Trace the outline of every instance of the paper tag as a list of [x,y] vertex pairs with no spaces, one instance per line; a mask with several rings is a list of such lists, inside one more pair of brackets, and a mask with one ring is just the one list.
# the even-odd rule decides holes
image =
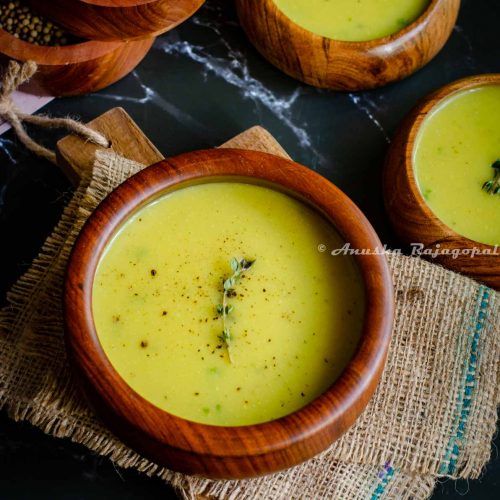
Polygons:
[[[51,96],[36,95],[30,92],[28,88],[23,89],[25,90],[16,90],[12,95],[13,101],[18,108],[25,113],[32,114],[55,98]],[[10,124],[5,122],[4,120],[0,118],[0,135],[1,135],[11,128]]]

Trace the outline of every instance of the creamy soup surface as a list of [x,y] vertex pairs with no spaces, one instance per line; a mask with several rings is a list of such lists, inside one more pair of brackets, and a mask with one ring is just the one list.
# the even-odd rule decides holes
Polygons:
[[[215,425],[236,426],[270,421],[299,409],[322,393],[335,381],[353,355],[361,333],[364,309],[364,291],[358,268],[351,256],[335,256],[317,250],[321,243],[331,250],[345,244],[327,221],[302,203],[273,189],[243,183],[221,182],[188,187],[163,196],[139,211],[117,232],[100,260],[93,287],[93,313],[98,336],[104,350],[116,370],[133,389],[155,405],[173,414],[192,421]],[[230,262],[233,257],[254,260],[252,267],[238,280],[228,301],[233,308],[225,321],[230,333],[231,362],[227,344],[221,338],[223,323],[216,306],[222,302],[223,283],[232,273]]]
[[459,93],[445,100],[435,108],[425,120],[417,137],[414,152],[414,163],[418,185],[423,197],[436,216],[458,233],[474,241],[492,245],[500,245],[500,194],[495,195],[487,193],[483,188],[483,184],[494,177],[493,163],[500,158],[500,131],[497,118],[500,113],[500,85],[490,85]]
[[311,32],[333,39],[344,41],[367,41],[382,38],[402,30],[418,18],[429,6],[431,0],[274,0],[279,9],[295,23]]

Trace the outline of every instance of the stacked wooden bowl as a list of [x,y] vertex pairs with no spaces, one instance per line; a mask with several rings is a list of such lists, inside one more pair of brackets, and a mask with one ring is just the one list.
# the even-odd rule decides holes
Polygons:
[[203,4],[205,0],[50,0],[24,0],[23,3],[30,6],[36,12],[57,24],[69,34],[77,37],[77,42],[63,46],[42,46],[22,40],[0,28],[0,53],[5,57],[23,62],[29,60],[35,61],[40,67],[36,77],[44,91],[51,95],[73,95],[97,91],[115,82],[133,70],[150,49],[156,36],[171,29],[188,18]]

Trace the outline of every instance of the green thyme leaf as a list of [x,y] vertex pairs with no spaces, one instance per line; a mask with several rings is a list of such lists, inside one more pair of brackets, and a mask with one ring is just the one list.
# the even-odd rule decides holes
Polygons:
[[231,261],[230,262],[231,268],[233,272],[234,273],[235,273],[239,270],[240,266],[240,264],[237,259],[238,258],[232,257]]
[[237,282],[242,276],[254,264],[255,260],[248,260],[244,258],[239,260],[235,257],[232,257],[230,261],[230,266],[233,273],[230,277],[222,280],[223,286],[223,297],[222,304],[218,304],[216,307],[218,315],[222,315],[223,330],[222,334],[218,337],[226,346],[229,359],[231,363],[233,362],[231,354],[231,346],[232,338],[227,322],[228,315],[234,310],[234,306],[232,304],[228,304],[228,300],[236,295],[234,288]]
[[242,259],[240,263],[242,269],[245,270],[245,271],[250,269],[254,263],[255,262],[254,260],[250,260]]
[[493,179],[485,182],[482,187],[483,190],[492,195],[500,194],[500,160],[496,160],[491,166],[494,171],[494,175]]
[[224,285],[224,289],[225,291],[229,291],[234,287],[235,283],[235,279],[232,277],[225,280]]

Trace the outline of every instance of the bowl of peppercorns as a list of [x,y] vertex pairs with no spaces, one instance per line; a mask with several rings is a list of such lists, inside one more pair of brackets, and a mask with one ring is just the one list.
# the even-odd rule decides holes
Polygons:
[[56,96],[82,94],[95,91],[110,85],[132,71],[147,53],[154,41],[153,37],[132,41],[99,41],[81,38],[69,33],[48,18],[42,16],[21,0],[0,0],[0,54],[4,60],[13,59],[21,62],[34,61],[39,68],[35,78],[43,93]]

